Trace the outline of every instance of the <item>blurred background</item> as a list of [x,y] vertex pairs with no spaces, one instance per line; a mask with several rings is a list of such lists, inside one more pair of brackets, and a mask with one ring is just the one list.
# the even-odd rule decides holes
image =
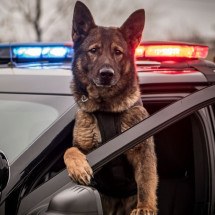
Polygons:
[[[146,12],[146,22],[143,37],[143,41],[150,40],[160,40],[183,41],[205,44],[209,46],[210,50],[208,59],[213,60],[215,53],[215,0],[82,0],[90,9],[94,17],[96,24],[107,26],[121,26],[130,14],[137,9],[144,8]],[[33,42],[37,41],[48,42],[55,42],[70,41],[71,26],[74,7],[76,0],[0,0],[0,43],[15,42]]]

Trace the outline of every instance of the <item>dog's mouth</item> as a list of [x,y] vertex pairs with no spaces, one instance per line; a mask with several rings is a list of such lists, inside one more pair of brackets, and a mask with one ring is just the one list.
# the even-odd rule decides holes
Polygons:
[[116,82],[101,81],[100,81],[96,79],[92,81],[94,82],[93,83],[98,87],[100,87],[105,88],[103,87],[109,88],[117,84],[116,83]]

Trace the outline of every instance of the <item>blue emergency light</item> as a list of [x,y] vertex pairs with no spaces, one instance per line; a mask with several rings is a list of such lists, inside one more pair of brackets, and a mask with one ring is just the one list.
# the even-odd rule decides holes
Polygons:
[[52,59],[59,58],[72,58],[73,54],[73,50],[72,47],[60,45],[54,45],[50,46],[18,46],[12,47],[12,52],[13,58],[24,59],[33,59],[31,58],[38,59],[49,59],[54,58]]
[[74,54],[74,51],[72,45],[73,44],[67,43],[23,43],[21,44],[4,44],[0,45],[0,64],[15,63],[26,63],[24,62],[33,63],[58,63],[71,62]]

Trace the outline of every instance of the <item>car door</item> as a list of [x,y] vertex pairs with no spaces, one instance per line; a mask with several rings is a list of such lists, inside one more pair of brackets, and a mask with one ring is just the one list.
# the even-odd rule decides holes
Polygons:
[[[156,134],[166,128],[174,124],[180,120],[191,114],[215,103],[215,85],[201,90],[186,97],[170,105],[154,114],[110,141],[87,155],[87,158],[94,171],[98,171],[101,167],[122,153],[138,144],[149,137]],[[30,215],[37,214],[43,214],[47,209],[49,202],[54,195],[69,187],[73,186],[74,184],[68,177],[66,170],[64,170],[31,192],[22,199],[19,209],[18,214],[26,214]],[[209,137],[210,141],[208,141],[207,150],[209,151],[208,156],[208,161],[210,164],[208,172],[208,175],[210,183],[210,198],[208,201],[207,214],[212,214],[212,207],[215,197],[215,186],[214,181],[215,177],[214,160],[215,162],[214,143],[214,137]]]

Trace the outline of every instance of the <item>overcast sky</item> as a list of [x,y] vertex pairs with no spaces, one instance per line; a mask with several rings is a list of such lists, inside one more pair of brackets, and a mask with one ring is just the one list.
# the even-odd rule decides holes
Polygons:
[[[107,1],[103,1],[104,7],[104,11],[98,10],[93,9],[93,12],[96,17],[96,21],[100,24],[108,24],[112,25],[116,24],[120,25],[127,17],[130,13],[134,11],[135,9],[144,8],[146,12],[146,23],[145,27],[144,36],[146,40],[153,39],[167,39],[172,36],[176,37],[179,36],[189,36],[193,31],[200,33],[204,37],[215,38],[215,0],[118,0],[116,1],[112,0]],[[113,13],[117,11],[116,7],[124,9],[127,13],[118,14],[118,19],[112,19],[108,15],[106,20],[100,19],[107,8],[110,13],[112,7]],[[111,15],[115,17],[115,13]],[[91,2],[86,0],[86,3]],[[102,0],[97,1],[102,2]]]
[[[202,37],[206,38],[215,39],[215,0],[82,0],[90,9],[94,17],[97,24],[107,26],[120,26],[127,18],[131,13],[140,8],[144,8],[146,12],[146,19],[144,33],[144,40],[162,40],[186,38],[193,34],[197,34]],[[40,23],[43,30],[42,41],[66,41],[70,40],[70,37],[72,18],[75,0],[42,0],[42,4],[43,12]],[[5,42],[9,41],[28,42],[36,40],[35,33],[32,27],[27,24],[24,19],[19,13],[19,11],[13,12],[9,9],[8,5],[14,5],[14,3],[18,1],[23,2],[27,5],[26,8],[31,8],[31,4],[33,4],[36,0],[0,0],[1,5],[0,12],[0,41]],[[67,10],[60,16],[56,10],[56,7],[62,6],[66,5]],[[7,4],[7,8],[3,6]],[[55,20],[52,22],[49,20]]]
[[[162,37],[167,38],[169,37],[165,33],[171,33],[175,36],[180,35],[184,36],[188,35],[193,31],[199,32],[203,37],[209,37],[215,39],[215,0],[168,0],[164,1],[154,1],[158,4],[159,9],[162,13],[157,23],[162,34]],[[146,24],[146,32],[150,31],[151,26]],[[148,37],[149,35],[145,35]],[[150,13],[149,16],[150,18]]]

